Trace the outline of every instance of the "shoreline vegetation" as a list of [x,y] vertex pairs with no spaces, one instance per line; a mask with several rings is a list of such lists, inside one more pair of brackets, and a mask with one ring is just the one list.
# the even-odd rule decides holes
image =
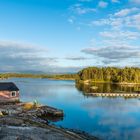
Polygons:
[[111,84],[122,85],[130,85],[128,86],[135,85],[140,85],[140,81],[139,83],[135,83],[131,82],[132,83],[128,82],[122,82],[118,83],[120,82],[114,82],[104,81],[100,81],[86,80],[80,80],[75,82],[87,85],[91,85],[95,83],[99,83],[103,84],[103,83],[107,84]]
[[44,78],[48,79],[63,80],[75,80],[77,76],[77,74],[31,74],[17,73],[1,73],[0,75],[0,79],[4,79],[15,78],[35,78],[46,79]]
[[44,79],[61,80],[74,80],[77,82],[75,83],[88,84],[99,83],[119,84],[122,85],[133,85],[140,84],[140,68],[134,67],[116,68],[118,67],[100,67],[102,68],[96,67],[89,67],[83,69],[77,73],[71,74],[35,74],[29,73],[31,74],[17,73],[0,73],[0,79],[18,78],[37,78]]
[[92,83],[107,83],[114,84],[127,85],[131,85],[140,84],[140,68],[134,67],[116,68],[118,67],[101,67],[103,68],[95,67],[88,67],[78,72],[76,80],[76,83],[91,84],[92,86]]

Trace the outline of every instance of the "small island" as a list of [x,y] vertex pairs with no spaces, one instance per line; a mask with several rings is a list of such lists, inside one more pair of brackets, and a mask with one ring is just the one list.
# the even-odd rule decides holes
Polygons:
[[133,98],[139,98],[140,96],[140,68],[132,67],[116,68],[118,67],[100,67],[102,68],[96,67],[90,67],[84,69],[79,72],[78,72],[76,80],[76,86],[80,91],[84,91],[84,94],[88,96],[101,97],[107,97],[112,98],[116,97]]
[[126,67],[122,68],[114,67],[90,67],[86,68],[78,72],[76,79],[76,82],[83,83],[89,83],[91,84],[95,82],[98,83],[107,83],[120,84],[131,85],[136,84],[140,84],[140,68],[134,67]]

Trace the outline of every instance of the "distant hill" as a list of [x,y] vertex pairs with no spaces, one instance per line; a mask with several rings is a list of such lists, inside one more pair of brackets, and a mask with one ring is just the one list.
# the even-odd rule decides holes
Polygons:
[[0,73],[13,73],[28,74],[46,74],[53,75],[51,74],[55,75],[54,74],[60,75],[58,74],[74,74],[81,70],[83,68],[79,67],[69,67],[71,68],[67,67],[69,68],[63,67],[59,68],[58,66],[58,68],[48,69],[47,71],[43,71],[29,70],[15,71],[1,71],[0,69]]

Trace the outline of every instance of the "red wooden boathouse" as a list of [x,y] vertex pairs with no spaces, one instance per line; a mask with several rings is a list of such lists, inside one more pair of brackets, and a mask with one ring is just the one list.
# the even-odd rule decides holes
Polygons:
[[19,89],[18,88],[14,83],[10,82],[0,82],[0,102],[12,102],[19,101]]

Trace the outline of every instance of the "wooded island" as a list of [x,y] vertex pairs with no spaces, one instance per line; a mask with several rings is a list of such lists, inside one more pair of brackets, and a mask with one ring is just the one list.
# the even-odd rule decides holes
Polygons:
[[103,68],[95,67],[89,67],[84,69],[79,72],[78,73],[78,77],[76,81],[79,82],[84,82],[88,81],[93,82],[104,82],[125,84],[130,83],[140,83],[140,68],[132,67],[119,68],[115,67],[101,67]]

